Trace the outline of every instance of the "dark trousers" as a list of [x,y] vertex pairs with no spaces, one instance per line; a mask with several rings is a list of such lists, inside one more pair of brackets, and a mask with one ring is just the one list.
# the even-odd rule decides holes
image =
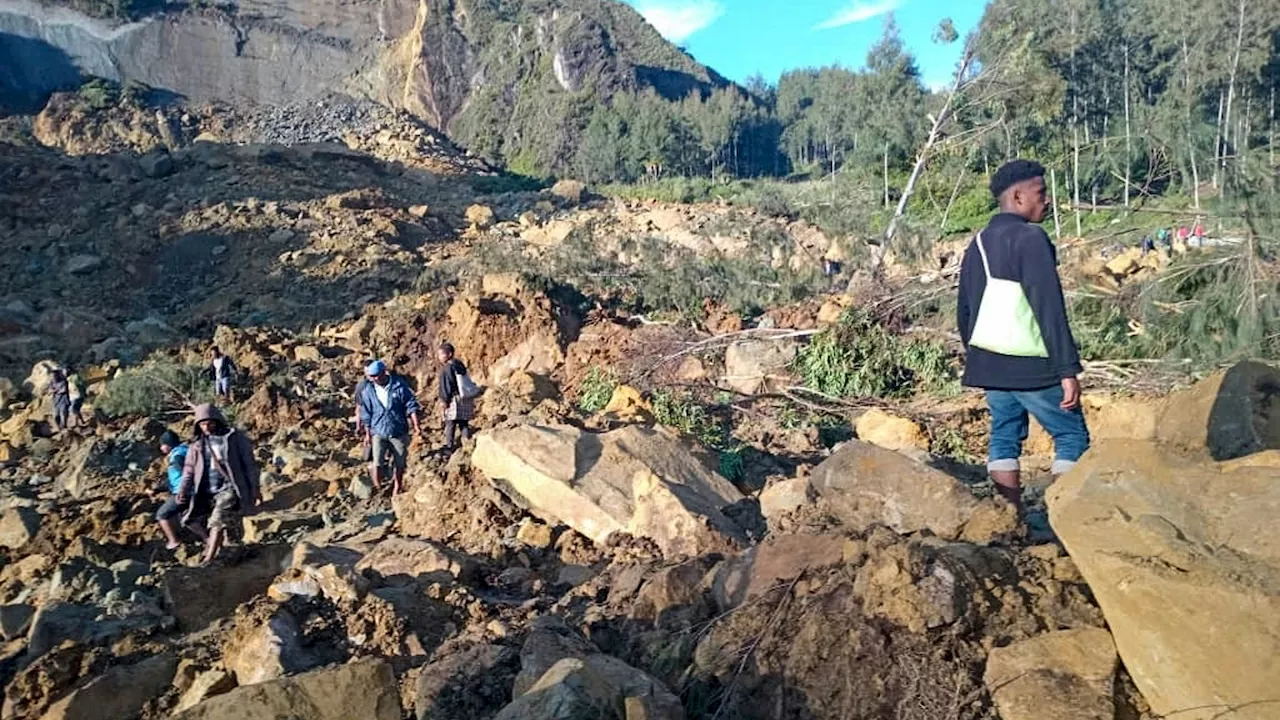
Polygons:
[[59,430],[65,429],[68,425],[68,421],[71,409],[71,404],[69,396],[59,394],[54,396],[54,404],[55,424]]
[[452,448],[456,447],[456,431],[460,430],[464,440],[470,438],[472,434],[469,420],[446,420],[444,425],[446,443],[446,447]]

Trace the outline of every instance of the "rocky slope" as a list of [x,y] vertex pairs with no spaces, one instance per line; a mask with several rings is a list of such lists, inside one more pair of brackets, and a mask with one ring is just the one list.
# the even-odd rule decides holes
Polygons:
[[340,93],[408,111],[461,141],[513,159],[523,149],[521,135],[546,138],[548,129],[560,127],[576,132],[568,121],[581,92],[590,90],[596,103],[616,92],[652,88],[673,99],[726,82],[662,39],[632,8],[614,0],[392,0],[279,2],[256,0],[229,5],[177,2],[165,3],[165,11],[121,22],[92,17],[67,6],[30,0],[1,0],[0,9],[0,94],[12,111],[37,112],[52,91],[75,87],[82,76],[93,75],[126,84],[139,83],[192,102],[221,101],[239,106],[289,104]]

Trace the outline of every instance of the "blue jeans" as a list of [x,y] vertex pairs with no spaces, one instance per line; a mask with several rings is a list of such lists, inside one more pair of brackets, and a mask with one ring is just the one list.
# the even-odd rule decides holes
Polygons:
[[987,390],[986,395],[991,417],[990,449],[988,467],[992,470],[1018,470],[1022,446],[1029,433],[1029,415],[1034,416],[1038,423],[1054,438],[1055,456],[1052,471],[1055,475],[1068,471],[1090,446],[1090,439],[1082,409],[1064,410],[1060,407],[1064,394],[1060,384],[1045,389],[1026,391]]

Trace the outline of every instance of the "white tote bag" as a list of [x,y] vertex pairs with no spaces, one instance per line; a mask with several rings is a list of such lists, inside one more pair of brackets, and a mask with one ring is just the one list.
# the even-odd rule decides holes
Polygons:
[[976,242],[982,260],[986,281],[986,286],[980,302],[976,320],[969,345],[1002,355],[1021,357],[1048,357],[1048,353],[1034,312],[1019,282],[1005,279],[993,278],[981,236],[979,232]]

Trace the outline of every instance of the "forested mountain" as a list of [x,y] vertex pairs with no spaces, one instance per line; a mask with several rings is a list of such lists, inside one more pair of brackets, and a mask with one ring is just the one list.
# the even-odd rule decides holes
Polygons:
[[[250,0],[224,5],[172,0],[61,0],[55,9],[21,0],[0,2],[0,57],[6,58],[6,96],[35,96],[77,74],[141,82],[189,97],[258,103],[287,102],[337,91],[362,96],[407,109],[441,128],[474,152],[523,174],[572,175],[594,182],[685,176],[823,175],[844,170],[877,175],[888,207],[923,169],[943,158],[976,171],[1015,154],[1042,157],[1062,169],[1074,200],[1120,199],[1173,186],[1195,198],[1200,182],[1218,183],[1225,161],[1243,148],[1272,146],[1280,60],[1280,3],[1276,0],[991,0],[977,31],[963,39],[945,22],[934,39],[965,47],[963,65],[950,87],[926,88],[891,19],[860,70],[840,67],[796,69],[772,85],[759,78],[734,86],[664,39],[629,6],[615,0],[391,0],[365,4]],[[95,17],[67,18],[67,5]],[[76,67],[52,67],[51,56]]]

